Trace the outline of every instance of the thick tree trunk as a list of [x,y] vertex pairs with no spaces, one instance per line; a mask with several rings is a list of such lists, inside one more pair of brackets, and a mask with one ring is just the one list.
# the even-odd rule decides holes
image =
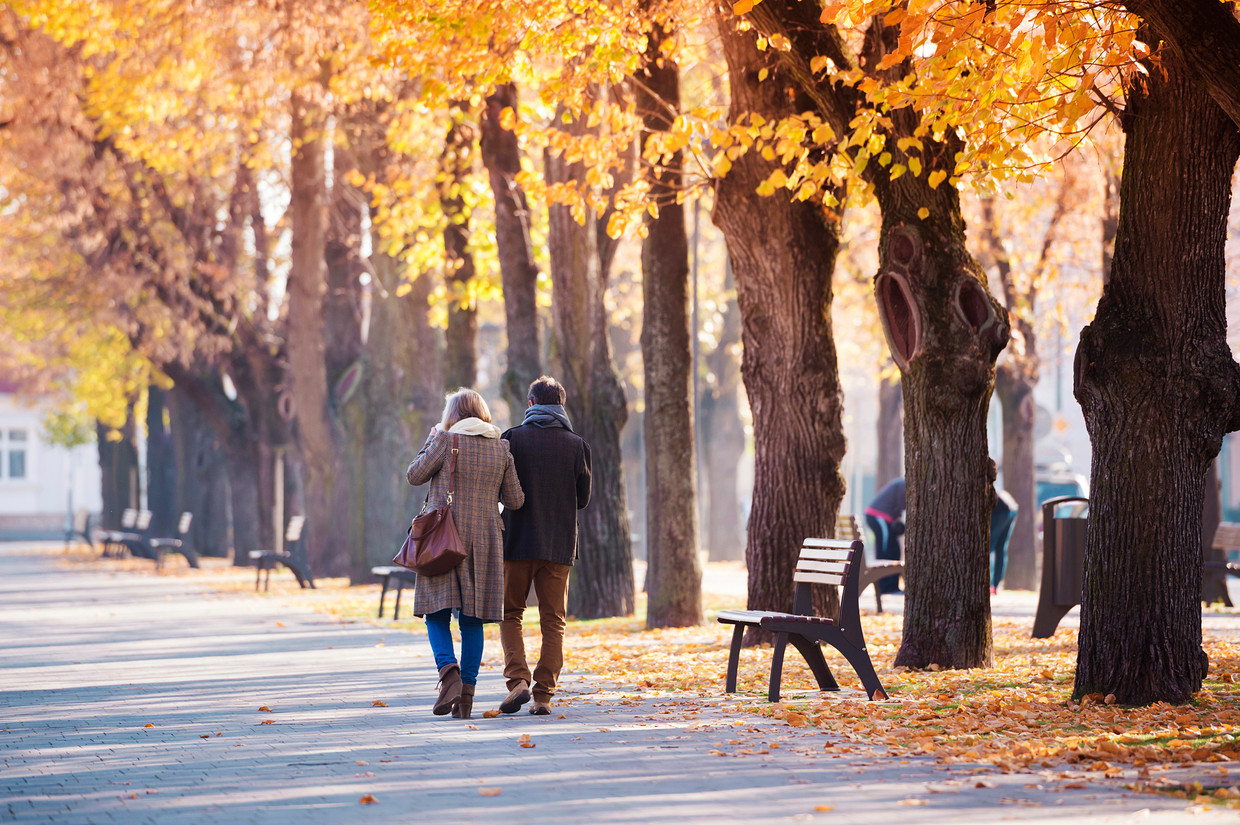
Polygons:
[[176,510],[193,514],[190,535],[191,546],[201,555],[226,557],[230,546],[229,537],[230,520],[226,463],[221,440],[213,433],[198,406],[180,385],[174,384],[167,397],[176,462],[178,495]]
[[[677,196],[682,182],[683,155],[677,151],[663,166],[646,170],[658,216],[646,216],[645,227],[648,233],[642,245],[643,313],[642,341],[645,401],[644,433],[647,481],[648,627],[685,626],[701,622],[701,569],[697,554],[696,480],[688,303],[688,246],[684,209]],[[643,121],[642,152],[653,134],[669,129],[680,107],[679,68],[661,49],[662,42],[674,33],[654,22],[635,87],[635,106]]]
[[[635,597],[631,543],[619,436],[627,415],[627,404],[612,360],[605,298],[611,257],[600,253],[599,224],[588,216],[585,224],[578,224],[566,205],[549,206],[549,243],[554,319],[552,357],[558,378],[566,388],[568,414],[577,432],[592,446],[592,502],[578,515],[579,555],[573,571],[568,600],[568,614],[585,619],[629,615],[635,611]],[[547,154],[544,159],[548,184],[580,179],[585,174],[580,164],[566,164],[562,155]],[[582,124],[575,123],[567,128],[580,133]]]
[[103,424],[97,424],[96,431],[101,473],[102,508],[101,525],[104,529],[120,530],[122,510],[139,507],[138,470],[138,460],[131,404],[130,416],[125,425],[116,430]]
[[[879,388],[879,409],[876,427],[877,449],[877,460],[875,490],[880,489],[889,482],[902,476],[904,471],[903,450],[903,399],[901,383],[898,372],[880,377]],[[889,361],[888,365],[894,369],[894,363]]]
[[529,233],[529,213],[524,192],[515,179],[521,170],[519,148],[516,133],[501,126],[502,112],[508,108],[515,114],[518,103],[515,83],[497,85],[495,92],[487,98],[480,129],[480,153],[488,174],[495,201],[496,239],[502,281],[506,320],[507,368],[502,380],[502,395],[508,404],[510,425],[520,425],[526,405],[529,385],[542,373],[536,300],[537,267],[534,262]]
[[451,298],[446,333],[444,388],[450,393],[460,387],[473,387],[477,379],[477,310],[475,301],[469,291],[476,272],[472,252],[469,248],[469,215],[462,193],[473,167],[474,158],[475,130],[471,125],[459,119],[460,112],[454,109],[455,119],[447,134],[441,160],[440,202],[447,224],[444,230],[444,243],[447,266],[446,278]]
[[1240,373],[1226,342],[1224,250],[1233,171],[1240,152],[1240,133],[1214,100],[1194,86],[1176,53],[1164,49],[1160,64],[1133,81],[1124,118],[1126,138],[1114,265],[1093,322],[1083,330],[1076,356],[1075,394],[1082,407],[1092,444],[1090,529],[1087,537],[1075,695],[1113,694],[1121,705],[1188,701],[1199,688],[1208,664],[1201,644],[1202,507],[1206,473],[1219,450],[1224,433],[1240,427]]
[[[740,354],[742,330],[741,315],[737,299],[730,294],[724,307],[722,329],[715,349],[705,360],[713,378],[700,399],[700,427],[705,455],[707,504],[705,543],[712,560],[743,560],[745,545],[737,484],[738,466],[745,447],[744,425],[741,420],[738,393],[740,386]],[[725,290],[730,293],[736,289],[734,269],[729,260],[725,277]]]
[[178,471],[171,430],[165,415],[167,392],[153,385],[148,388],[148,401],[146,414],[148,507],[152,512],[151,530],[153,535],[171,536],[176,525],[178,493],[177,483]]
[[1002,364],[997,368],[995,390],[1001,404],[1002,422],[1002,464],[1004,472],[1004,489],[1013,496],[1020,508],[1013,528],[1008,551],[1004,584],[1007,589],[1034,590],[1037,586],[1036,530],[1037,504],[1035,476],[1034,421],[1036,406],[1033,396],[1035,385],[1029,382],[1020,370],[1012,368],[1010,364]]
[[[747,530],[748,608],[785,611],[792,608],[794,567],[803,539],[833,535],[835,519],[844,495],[844,481],[838,469],[846,448],[842,418],[842,396],[830,317],[832,275],[839,246],[839,220],[816,202],[793,201],[784,190],[764,199],[754,193],[759,184],[778,167],[754,149],[739,157],[718,186],[714,220],[724,234],[735,275],[743,332],[742,372],[754,424],[755,474],[752,507]],[[752,32],[736,32],[732,24],[722,19],[719,26],[728,63],[732,120],[749,111],[773,119],[804,110],[799,94],[789,94],[790,82],[775,58],[757,50]],[[839,601],[835,588],[817,588],[816,610],[833,617]],[[769,69],[773,76],[761,82],[758,74]],[[750,642],[769,637],[751,631]]]
[[325,268],[326,218],[323,133],[327,125],[320,110],[300,96],[295,96],[291,135],[294,143],[291,172],[292,256],[288,282],[289,305],[287,347],[292,398],[295,406],[297,434],[306,473],[305,486],[307,523],[305,537],[308,561],[315,576],[347,575],[360,536],[353,530],[350,467],[343,455],[343,439],[331,410],[325,362],[326,346],[323,318],[327,282]]

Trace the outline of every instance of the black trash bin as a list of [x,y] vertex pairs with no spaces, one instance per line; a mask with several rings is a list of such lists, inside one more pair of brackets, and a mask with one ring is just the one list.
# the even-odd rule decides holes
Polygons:
[[1032,634],[1033,638],[1048,638],[1053,634],[1059,622],[1067,612],[1080,603],[1083,574],[1083,564],[1089,517],[1076,516],[1056,517],[1056,507],[1073,502],[1088,504],[1088,498],[1072,496],[1062,496],[1049,499],[1042,503],[1043,519],[1043,571],[1037,611]]

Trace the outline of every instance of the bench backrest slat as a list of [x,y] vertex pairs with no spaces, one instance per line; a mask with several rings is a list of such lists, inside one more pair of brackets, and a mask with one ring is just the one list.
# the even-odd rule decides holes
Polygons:
[[300,515],[290,517],[285,536],[286,542],[295,542],[299,540],[304,526],[305,517]]
[[794,582],[801,583],[821,584],[834,585],[838,586],[843,584],[844,580],[844,576],[837,574],[833,574],[797,571],[793,577]]
[[841,575],[846,574],[848,567],[848,561],[844,560],[822,561],[802,559],[797,563],[796,572],[806,572],[829,573],[837,574]]
[[137,520],[138,513],[136,509],[128,508],[123,510],[120,524],[123,529],[128,530],[133,528]]
[[851,549],[846,545],[842,548],[803,547],[800,554],[800,559],[829,560],[848,560],[851,556]]
[[1223,522],[1219,524],[1212,541],[1212,548],[1224,550],[1240,549],[1240,524]]
[[142,510],[138,515],[136,525],[136,529],[140,531],[144,531],[149,530],[153,515],[152,511],[148,510]]
[[178,524],[177,531],[179,535],[184,535],[188,533],[192,522],[192,513],[187,511],[181,514]]

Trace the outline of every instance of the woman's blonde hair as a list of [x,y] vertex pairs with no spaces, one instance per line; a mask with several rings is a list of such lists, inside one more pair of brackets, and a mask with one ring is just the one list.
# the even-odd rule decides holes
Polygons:
[[474,390],[466,388],[461,388],[447,396],[445,407],[443,411],[440,428],[446,431],[463,419],[475,417],[489,424],[492,420],[488,406],[482,396]]

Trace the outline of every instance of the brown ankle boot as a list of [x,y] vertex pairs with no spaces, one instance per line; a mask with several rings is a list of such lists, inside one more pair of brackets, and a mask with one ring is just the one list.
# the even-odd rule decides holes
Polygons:
[[462,691],[462,683],[458,664],[454,663],[442,667],[439,671],[439,695],[433,707],[433,715],[446,715],[455,709],[460,699]]
[[466,684],[462,683],[460,699],[457,705],[453,710],[451,715],[455,718],[469,719],[471,716],[472,706],[475,693],[475,685]]

